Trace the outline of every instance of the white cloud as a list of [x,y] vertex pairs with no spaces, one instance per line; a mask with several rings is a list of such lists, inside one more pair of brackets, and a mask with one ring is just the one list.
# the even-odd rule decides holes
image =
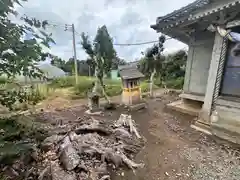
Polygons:
[[[51,0],[29,0],[29,2],[23,4],[24,8],[19,10],[22,14],[26,14],[37,18],[41,20],[48,20],[52,23],[59,25],[60,26],[48,28],[48,31],[53,33],[53,37],[57,44],[51,48],[51,52],[66,59],[70,58],[73,54],[72,47],[72,37],[71,32],[64,31],[64,24],[67,23],[69,24],[74,23],[78,33],[84,32],[88,33],[91,38],[94,38],[97,28],[105,24],[107,27],[111,36],[113,37],[114,43],[134,43],[157,40],[159,34],[150,28],[150,25],[155,23],[156,17],[164,15],[174,10],[191,3],[194,0],[123,0],[119,1],[115,0],[90,0],[86,1],[72,0],[67,1]],[[145,51],[145,49],[151,45],[132,46],[115,47],[119,56],[124,58],[129,61],[131,61],[141,56],[141,51]],[[166,52],[170,52],[187,46],[175,40],[169,40],[166,44]],[[77,55],[79,59],[85,59],[86,55],[79,45],[77,45]],[[81,40],[78,34],[76,38],[77,43]]]

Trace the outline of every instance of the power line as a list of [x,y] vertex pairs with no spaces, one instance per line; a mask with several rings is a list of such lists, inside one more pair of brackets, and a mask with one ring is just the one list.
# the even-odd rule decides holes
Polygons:
[[[149,41],[137,43],[129,43],[123,44],[119,43],[115,43],[112,45],[121,46],[130,46],[139,45],[150,44],[160,42],[157,40],[153,41]],[[166,41],[174,38],[171,37],[170,38],[166,38]]]
[[[135,46],[149,44],[157,43],[158,41],[159,40],[155,40],[153,41],[148,41],[136,43],[113,43],[113,45],[118,46]],[[62,23],[62,25],[54,23],[50,23],[48,24],[54,27],[61,26],[65,28],[64,30],[67,31],[71,29],[71,25],[65,24],[63,25]],[[75,30],[75,34],[81,36],[81,33],[80,33]],[[166,41],[174,38],[172,37],[168,37],[170,38],[166,38]]]

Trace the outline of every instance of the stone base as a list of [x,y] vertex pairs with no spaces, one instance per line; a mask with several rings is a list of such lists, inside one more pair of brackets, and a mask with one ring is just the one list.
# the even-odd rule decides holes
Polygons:
[[211,125],[212,133],[215,136],[220,138],[221,139],[231,142],[235,144],[240,144],[240,136],[239,132],[238,132],[233,128],[235,127],[228,127],[215,124],[213,125]]
[[207,124],[202,122],[203,121],[200,120],[196,121],[192,126],[191,124],[191,128],[195,129],[196,130],[204,133],[209,135],[213,135],[212,134],[211,130],[210,125]]
[[200,112],[202,107],[202,103],[197,102],[189,100],[178,100],[180,101],[176,101],[167,105],[170,108],[177,111],[187,114],[194,116],[198,116]]
[[141,103],[137,104],[128,106],[129,110],[131,111],[135,111],[146,108],[146,103]]
[[184,99],[188,99],[191,100],[204,102],[204,95],[198,95],[187,93],[183,93],[178,96]]

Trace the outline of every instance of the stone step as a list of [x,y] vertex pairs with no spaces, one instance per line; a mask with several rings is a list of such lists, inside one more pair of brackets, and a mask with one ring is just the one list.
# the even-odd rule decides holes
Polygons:
[[228,141],[238,144],[240,144],[240,128],[235,126],[230,125],[226,125],[214,123],[212,124],[211,125],[211,130],[212,134]]
[[168,107],[174,110],[187,114],[194,116],[198,116],[199,113],[201,109],[201,106],[196,106],[195,104],[185,103],[184,101],[180,100],[173,102],[167,105],[167,107]]
[[234,108],[230,108],[222,106],[217,106],[216,109],[217,113],[218,111],[219,118],[217,124],[226,125],[228,125],[232,126],[239,127],[240,130],[240,109]]

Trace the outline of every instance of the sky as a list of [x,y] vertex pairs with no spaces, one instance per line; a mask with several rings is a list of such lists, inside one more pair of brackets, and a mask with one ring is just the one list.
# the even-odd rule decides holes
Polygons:
[[[72,0],[30,0],[23,4],[23,8],[19,8],[19,13],[42,20],[48,20],[51,25],[47,30],[48,32],[53,34],[53,38],[57,44],[51,46],[51,53],[59,56],[66,60],[73,56],[72,35],[70,31],[65,31],[65,24],[70,24],[74,23],[76,32],[76,40],[77,58],[81,60],[85,60],[87,56],[79,44],[81,40],[80,36],[81,32],[87,33],[92,40],[96,34],[97,28],[105,24],[106,25],[114,43],[122,43],[126,44],[157,40],[160,34],[156,33],[153,29],[150,28],[150,25],[155,23],[157,17],[162,16],[193,2],[193,0],[120,0],[90,0],[86,1]],[[152,43],[147,45],[131,46],[115,46],[118,56],[130,62],[135,60],[141,56],[141,52],[145,52],[146,48],[151,47]],[[165,53],[176,51],[179,49],[186,49],[187,45],[175,40],[168,40],[165,45]]]

